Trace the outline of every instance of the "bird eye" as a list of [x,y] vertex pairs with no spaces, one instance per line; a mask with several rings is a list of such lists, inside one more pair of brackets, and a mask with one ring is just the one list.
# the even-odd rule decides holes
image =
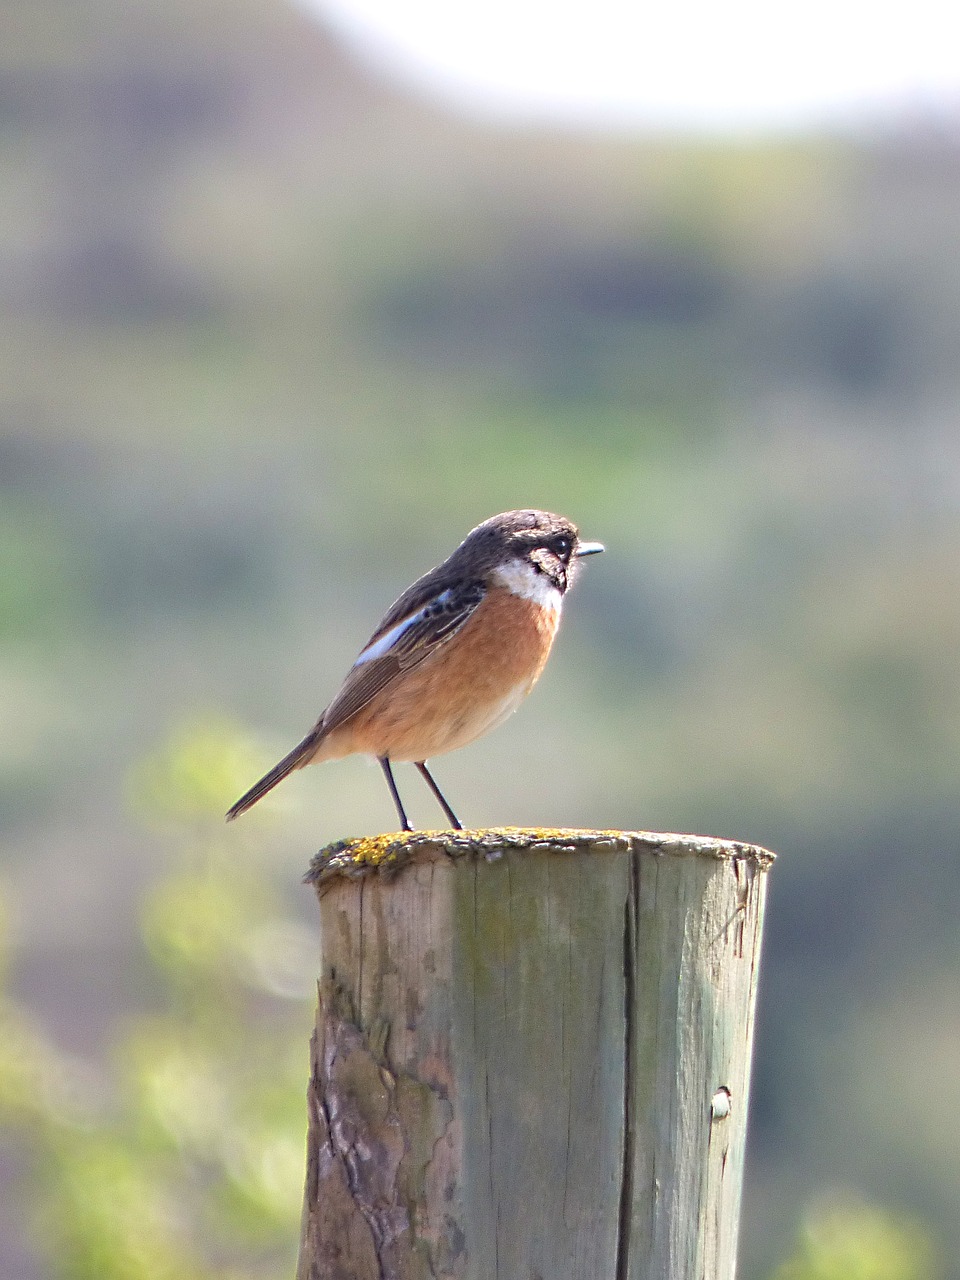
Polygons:
[[572,545],[570,539],[564,536],[560,536],[555,542],[555,549],[558,555],[565,558],[569,553]]

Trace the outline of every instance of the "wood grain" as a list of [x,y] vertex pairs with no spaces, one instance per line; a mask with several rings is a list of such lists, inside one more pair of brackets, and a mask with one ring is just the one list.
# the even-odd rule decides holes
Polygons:
[[429,834],[341,843],[320,853],[309,874],[320,896],[322,945],[319,1009],[312,1056],[307,1178],[298,1280],[733,1280],[746,1123],[753,1013],[765,877],[773,856],[752,846],[683,835],[509,830]]

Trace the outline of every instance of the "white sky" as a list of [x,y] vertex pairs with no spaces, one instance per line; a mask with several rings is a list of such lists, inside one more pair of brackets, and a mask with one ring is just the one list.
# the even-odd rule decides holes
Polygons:
[[366,60],[421,89],[476,113],[526,120],[552,119],[574,124],[720,130],[762,130],[846,122],[896,112],[960,116],[960,4],[955,0],[662,0],[372,0],[296,0],[302,7],[320,13]]

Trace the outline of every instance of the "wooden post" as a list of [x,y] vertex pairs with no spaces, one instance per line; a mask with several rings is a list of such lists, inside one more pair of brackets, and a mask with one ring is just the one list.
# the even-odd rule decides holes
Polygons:
[[312,1052],[307,1173],[298,1280],[732,1280],[734,1275],[758,957],[766,875],[774,855],[752,846],[698,837],[639,833],[505,829],[475,832],[427,833],[343,842],[320,852],[308,875],[320,895],[322,940],[320,1000]]

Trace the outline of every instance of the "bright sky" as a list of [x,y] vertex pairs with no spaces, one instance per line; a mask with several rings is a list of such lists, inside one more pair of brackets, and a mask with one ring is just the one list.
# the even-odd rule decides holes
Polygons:
[[719,0],[392,0],[296,0],[302,7],[319,13],[369,62],[416,86],[475,113],[525,120],[550,119],[589,125],[757,130],[839,123],[898,112],[960,116],[960,6],[953,0]]

